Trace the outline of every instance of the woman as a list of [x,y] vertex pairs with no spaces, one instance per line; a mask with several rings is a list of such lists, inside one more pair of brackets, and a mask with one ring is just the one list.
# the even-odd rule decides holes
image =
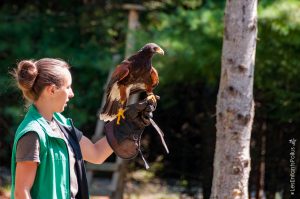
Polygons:
[[74,95],[71,87],[72,79],[69,69],[69,65],[65,61],[57,59],[45,58],[36,61],[30,60],[24,60],[20,62],[13,73],[18,85],[24,96],[31,104],[26,115],[16,131],[13,148],[12,157],[12,187],[11,198],[52,198],[74,198],[83,199],[88,198],[88,190],[84,164],[84,160],[96,164],[100,164],[104,161],[115,151],[118,156],[131,158],[137,154],[137,141],[133,138],[141,135],[145,126],[149,125],[149,118],[154,107],[148,100],[129,106],[125,114],[125,118],[120,125],[116,125],[116,121],[112,121],[105,126],[105,131],[107,136],[94,143],[93,143],[78,130],[73,125],[72,120],[61,115],[68,102]]

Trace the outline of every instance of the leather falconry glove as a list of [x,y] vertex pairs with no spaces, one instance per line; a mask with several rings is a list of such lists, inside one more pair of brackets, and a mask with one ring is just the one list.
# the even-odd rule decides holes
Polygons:
[[149,167],[141,152],[140,146],[140,142],[142,134],[146,126],[151,125],[150,119],[153,116],[152,113],[156,108],[157,103],[150,99],[146,99],[142,101],[128,106],[127,107],[125,113],[125,119],[121,120],[119,126],[116,122],[116,118],[105,125],[105,131],[108,142],[115,153],[118,157],[125,159],[132,159],[136,157],[139,152],[143,160],[144,160],[147,170]]

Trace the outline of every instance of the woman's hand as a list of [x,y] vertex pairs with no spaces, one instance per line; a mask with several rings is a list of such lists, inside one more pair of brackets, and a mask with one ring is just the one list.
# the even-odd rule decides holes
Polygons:
[[[136,103],[128,106],[125,112],[125,119],[122,119],[120,125],[116,125],[116,120],[111,121],[105,126],[105,130],[106,136],[95,143],[95,144],[90,141],[87,137],[83,136],[80,141],[80,145],[83,157],[83,159],[89,162],[96,164],[101,164],[114,152],[119,156],[125,158],[132,158],[130,154],[137,155],[137,149],[136,140],[132,140],[133,137],[140,136],[144,130],[144,128],[150,124],[149,118],[153,117],[152,116],[152,111],[154,111],[156,107],[156,103],[151,100],[146,99],[141,102]],[[108,141],[109,138],[110,144]]]
[[114,120],[105,125],[105,130],[107,139],[110,145],[116,154],[118,156],[124,159],[132,159],[138,154],[140,145],[141,136],[146,126],[150,125],[150,118],[152,118],[152,113],[156,107],[156,102],[154,102],[150,99],[146,99],[142,101],[131,105],[126,108],[125,115],[125,119],[121,120],[120,124],[116,124],[116,120]]

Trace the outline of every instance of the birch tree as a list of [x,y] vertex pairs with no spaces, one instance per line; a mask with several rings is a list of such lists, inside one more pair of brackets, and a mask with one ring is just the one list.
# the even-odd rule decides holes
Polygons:
[[257,0],[227,0],[225,9],[224,20],[224,30],[223,41],[221,78],[220,82],[216,109],[217,121],[216,126],[217,130],[216,137],[216,145],[214,161],[214,170],[211,199],[248,199],[248,182],[250,170],[250,142],[251,132],[254,114],[253,89],[254,68],[257,36]]

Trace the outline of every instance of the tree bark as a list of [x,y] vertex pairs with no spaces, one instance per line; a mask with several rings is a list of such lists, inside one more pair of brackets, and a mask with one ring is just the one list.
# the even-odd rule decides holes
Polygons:
[[250,142],[251,132],[254,114],[253,87],[254,68],[256,47],[257,31],[257,0],[227,0],[224,17],[224,30],[222,56],[222,68],[216,109],[217,121],[216,126],[217,130],[216,139],[216,145],[214,161],[214,172],[212,188],[211,199],[248,199],[248,182],[250,170]]

